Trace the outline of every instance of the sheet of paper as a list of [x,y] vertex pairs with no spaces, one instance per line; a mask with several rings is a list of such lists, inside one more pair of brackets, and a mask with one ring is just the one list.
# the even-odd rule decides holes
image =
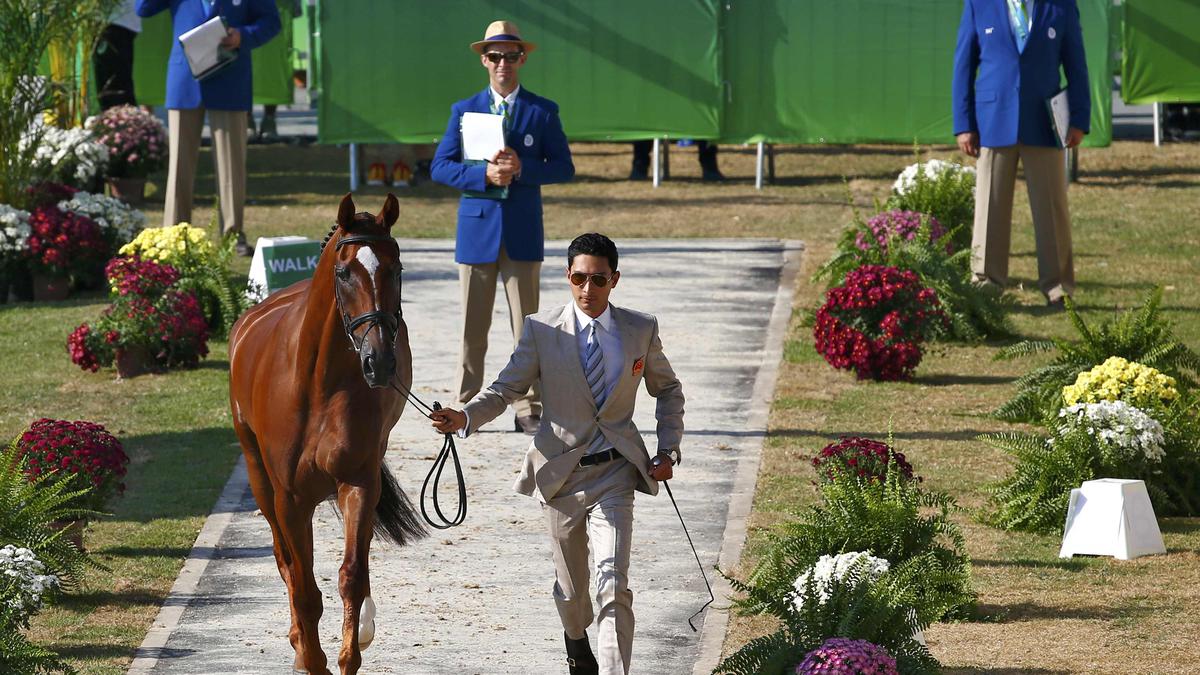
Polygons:
[[1050,98],[1048,102],[1054,130],[1059,140],[1060,146],[1066,148],[1066,140],[1069,128],[1070,111],[1067,95],[1067,91],[1063,90],[1054,96]]
[[179,39],[193,75],[197,77],[220,63],[219,47],[226,34],[226,29],[220,17],[218,16],[180,35]]
[[502,115],[486,113],[464,112],[461,119],[461,128],[463,143],[463,160],[472,160],[489,161],[499,151],[505,147]]

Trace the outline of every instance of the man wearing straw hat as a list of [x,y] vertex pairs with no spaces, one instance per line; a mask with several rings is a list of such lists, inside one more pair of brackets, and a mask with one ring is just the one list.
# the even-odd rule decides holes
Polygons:
[[[487,27],[483,40],[470,44],[489,76],[489,85],[477,94],[453,104],[446,131],[430,167],[433,180],[463,191],[458,210],[455,259],[459,266],[463,303],[463,335],[456,394],[460,403],[469,402],[483,387],[483,370],[498,275],[504,283],[515,345],[520,339],[525,316],[538,312],[540,273],[544,252],[541,185],[568,181],[574,176],[574,167],[555,103],[520,87],[518,73],[536,44],[523,40],[515,23],[495,20]],[[461,125],[464,112],[503,114],[505,147],[484,164],[464,160]],[[536,385],[513,404],[516,415],[513,429],[534,435],[540,424],[541,406]]]

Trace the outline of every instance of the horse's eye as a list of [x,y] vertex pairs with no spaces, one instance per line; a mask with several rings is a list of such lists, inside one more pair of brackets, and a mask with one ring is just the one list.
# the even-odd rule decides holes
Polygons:
[[350,276],[350,273],[347,267],[340,266],[335,268],[335,274],[340,280],[345,281],[349,280]]

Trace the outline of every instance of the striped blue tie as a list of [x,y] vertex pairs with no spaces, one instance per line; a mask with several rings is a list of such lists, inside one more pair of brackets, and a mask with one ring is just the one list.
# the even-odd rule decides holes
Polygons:
[[1018,51],[1023,52],[1029,36],[1029,20],[1027,11],[1026,0],[1008,0],[1009,15]]
[[[589,330],[584,358],[584,371],[592,395],[598,410],[602,407],[606,398],[604,364],[603,353],[600,347],[597,332],[597,321],[593,320],[589,325]],[[593,454],[607,449],[609,445],[600,429],[590,443],[586,454]]]

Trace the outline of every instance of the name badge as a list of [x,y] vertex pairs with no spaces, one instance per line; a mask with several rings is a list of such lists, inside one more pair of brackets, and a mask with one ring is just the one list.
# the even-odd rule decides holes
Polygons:
[[530,147],[534,144],[534,139],[531,134],[526,134],[524,137],[524,143],[525,147]]

